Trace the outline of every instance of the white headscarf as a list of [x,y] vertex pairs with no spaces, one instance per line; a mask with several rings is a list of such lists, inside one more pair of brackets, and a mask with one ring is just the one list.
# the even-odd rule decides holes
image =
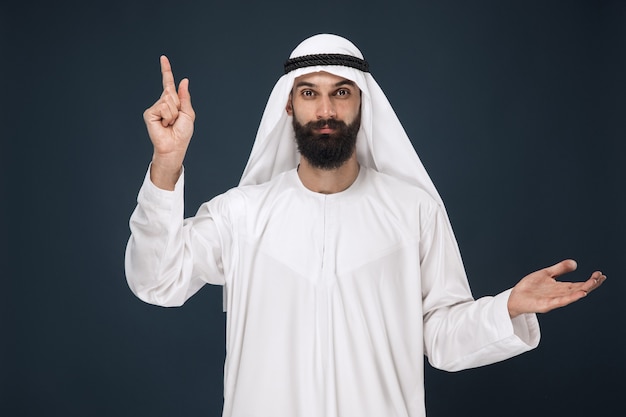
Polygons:
[[[278,174],[296,168],[299,162],[299,155],[295,141],[291,118],[285,109],[295,78],[308,73],[324,71],[355,82],[362,92],[362,103],[361,128],[357,137],[357,159],[361,165],[406,181],[424,189],[443,207],[443,203],[439,195],[388,100],[370,73],[346,66],[336,65],[318,65],[296,69],[284,75],[279,79],[270,96],[261,121],[250,157],[240,181],[240,185],[257,184],[268,181]],[[320,54],[341,54],[363,59],[363,55],[353,43],[342,37],[330,34],[320,34],[308,38],[298,45],[289,58]]]

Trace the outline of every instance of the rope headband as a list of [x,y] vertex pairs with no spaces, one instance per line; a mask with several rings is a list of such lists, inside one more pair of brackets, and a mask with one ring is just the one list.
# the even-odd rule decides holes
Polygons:
[[369,65],[367,61],[350,55],[340,54],[315,54],[313,55],[306,55],[293,58],[287,60],[284,65],[285,74],[300,68],[312,66],[318,66],[337,65],[351,67],[365,72],[369,72]]

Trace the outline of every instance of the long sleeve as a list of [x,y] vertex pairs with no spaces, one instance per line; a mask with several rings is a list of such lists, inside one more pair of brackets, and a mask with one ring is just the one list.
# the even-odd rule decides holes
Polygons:
[[166,191],[158,188],[149,180],[149,171],[138,194],[137,205],[129,221],[131,233],[126,250],[125,265],[126,276],[129,287],[137,297],[148,303],[163,306],[180,306],[206,283],[224,285],[224,276],[222,262],[223,237],[219,232],[208,203],[205,203],[194,217],[184,220],[184,172],[180,177],[173,191]]
[[473,299],[456,244],[452,232],[439,212],[422,242],[422,275],[424,307],[424,329],[425,351],[430,363],[437,368],[452,371],[482,366],[504,360],[532,349],[538,345],[540,336],[538,321],[535,314],[521,315],[512,320],[509,316],[507,306],[510,289],[492,297],[484,297],[477,300]]

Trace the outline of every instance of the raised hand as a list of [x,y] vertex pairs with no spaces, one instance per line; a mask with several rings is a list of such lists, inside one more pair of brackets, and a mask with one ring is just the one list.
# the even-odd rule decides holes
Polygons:
[[526,313],[544,313],[557,308],[565,306],[582,298],[597,288],[607,279],[600,271],[595,271],[587,281],[581,282],[565,282],[557,281],[556,278],[566,273],[574,271],[578,266],[574,260],[564,260],[554,265],[527,275],[513,288],[508,301],[508,309],[511,317]]
[[144,118],[150,138],[154,147],[154,151],[150,175],[152,182],[159,188],[173,190],[181,171],[183,160],[193,133],[194,127],[195,113],[191,104],[191,99],[189,91],[189,79],[183,79],[180,83],[177,91],[170,63],[166,56],[161,56],[160,61],[162,77],[163,91],[158,101],[144,112]]

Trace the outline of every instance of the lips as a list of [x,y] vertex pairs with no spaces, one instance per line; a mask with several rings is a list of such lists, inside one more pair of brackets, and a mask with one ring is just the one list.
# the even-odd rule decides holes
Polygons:
[[331,134],[335,132],[335,129],[327,126],[322,127],[314,130],[319,134]]
[[343,123],[335,119],[321,119],[312,123],[311,126],[312,130],[317,134],[322,135],[327,135],[334,134],[341,126]]

